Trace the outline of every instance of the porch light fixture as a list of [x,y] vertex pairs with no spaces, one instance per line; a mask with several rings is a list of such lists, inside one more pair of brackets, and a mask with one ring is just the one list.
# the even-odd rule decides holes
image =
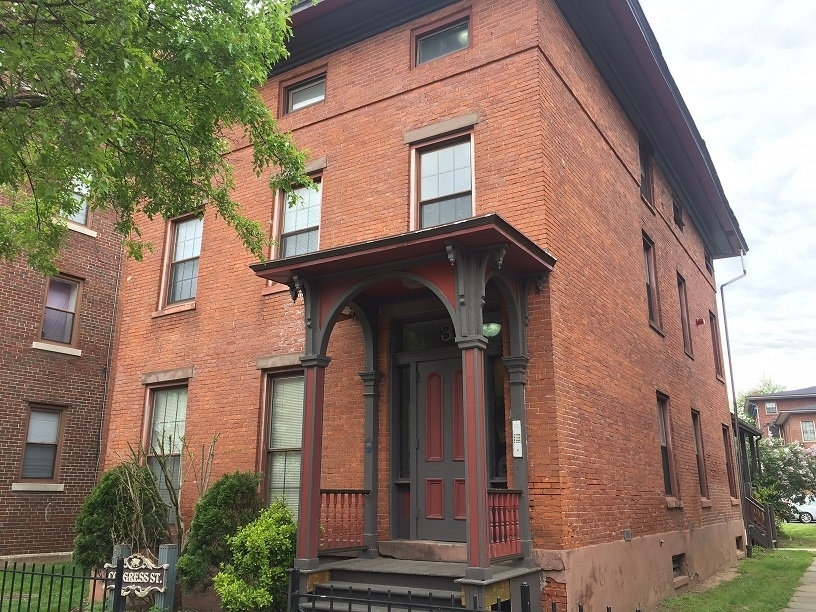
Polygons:
[[501,323],[484,323],[482,329],[483,335],[488,338],[491,338],[496,336],[500,333],[501,329]]

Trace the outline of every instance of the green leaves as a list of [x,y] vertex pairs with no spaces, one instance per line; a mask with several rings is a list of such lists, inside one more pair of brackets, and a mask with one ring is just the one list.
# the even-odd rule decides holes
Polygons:
[[142,216],[171,218],[212,208],[231,225],[249,250],[261,258],[267,239],[259,224],[246,218],[231,193],[234,186],[225,135],[236,134],[253,148],[253,166],[258,174],[274,168],[271,189],[310,182],[304,173],[304,157],[284,135],[254,88],[264,84],[269,67],[286,55],[285,42],[289,35],[289,0],[261,0],[250,5],[241,0],[209,0],[201,3],[177,0],[63,3],[54,1],[0,0],[0,185],[17,206],[14,219],[0,220],[0,258],[26,257],[37,270],[53,272],[53,260],[63,237],[51,218],[69,209],[72,180],[78,176],[90,176],[90,207],[96,210],[113,210],[131,256],[137,256],[145,250],[137,225]]

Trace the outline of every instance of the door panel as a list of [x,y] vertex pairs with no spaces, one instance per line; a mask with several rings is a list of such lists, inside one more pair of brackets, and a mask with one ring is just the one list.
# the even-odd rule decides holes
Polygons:
[[416,532],[418,539],[450,541],[465,541],[466,535],[465,489],[464,424],[461,359],[446,359],[437,361],[421,362],[417,364],[418,379],[416,392],[418,433],[416,489],[417,493]]

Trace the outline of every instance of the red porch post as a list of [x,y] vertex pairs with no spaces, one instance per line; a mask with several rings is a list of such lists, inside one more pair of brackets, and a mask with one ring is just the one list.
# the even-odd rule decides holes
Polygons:
[[325,380],[325,369],[331,360],[325,355],[311,355],[301,358],[304,369],[304,409],[302,441],[300,488],[298,523],[298,535],[296,552],[295,567],[299,569],[315,569],[318,565],[319,528],[321,500],[320,489]]
[[467,567],[465,577],[469,579],[484,580],[491,578],[489,546],[490,546],[488,512],[487,448],[485,414],[484,350],[487,344],[483,337],[479,336],[458,342],[462,350],[466,463],[467,560]]

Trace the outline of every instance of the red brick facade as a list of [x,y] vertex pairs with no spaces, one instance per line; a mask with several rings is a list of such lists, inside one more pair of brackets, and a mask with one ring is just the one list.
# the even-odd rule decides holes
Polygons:
[[[73,526],[80,506],[95,484],[98,477],[102,419],[112,349],[114,310],[118,285],[121,241],[113,232],[113,223],[106,215],[93,215],[88,225],[69,232],[67,243],[57,263],[60,274],[80,282],[74,337],[70,343],[43,341],[42,330],[48,280],[21,262],[0,264],[0,303],[4,312],[0,346],[0,429],[2,433],[0,469],[0,556],[71,551],[73,544]],[[24,478],[22,469],[31,408],[59,414],[60,435],[54,478]]]
[[[475,215],[496,213],[559,260],[541,292],[530,291],[526,391],[528,481],[508,484],[529,489],[534,559],[547,571],[542,603],[630,606],[674,593],[671,556],[685,554],[688,575],[703,577],[736,559],[735,537],[742,535],[739,500],[730,494],[722,429],[731,424],[724,380],[716,374],[709,314],[717,312],[714,275],[705,266],[706,245],[690,214],[678,225],[672,211],[678,196],[657,158],[652,204],[640,198],[639,126],[625,111],[552,0],[473,1],[456,3],[273,77],[260,91],[270,108],[279,110],[285,85],[325,70],[326,101],[280,117],[279,123],[314,160],[323,158],[320,250],[401,234],[414,229],[411,130],[438,130],[441,122],[476,116],[451,134],[472,134]],[[286,287],[269,285],[248,270],[252,259],[219,219],[205,217],[196,297],[183,307],[162,308],[159,297],[167,248],[165,224],[144,223],[144,236],[158,248],[142,262],[124,263],[120,332],[104,465],[113,466],[131,443],[145,439],[150,420],[151,382],[188,385],[185,438],[195,449],[219,432],[213,478],[234,470],[263,469],[268,373],[290,371],[304,351],[303,300],[293,303]],[[360,325],[352,318],[339,322],[329,342],[321,486],[362,487],[365,446],[363,385],[358,374],[365,369]],[[391,320],[441,309],[431,297],[426,307],[379,296],[379,368],[380,372],[378,534],[381,541],[394,538],[392,500]],[[420,66],[411,66],[412,32],[468,14],[472,27],[470,47]],[[251,217],[274,226],[278,199],[252,171],[250,149],[232,152],[238,197]],[[676,496],[665,495],[656,404],[658,393],[667,399]],[[650,326],[644,279],[644,235],[654,246],[660,326]],[[700,412],[709,499],[700,498],[691,413]],[[686,282],[692,351],[684,351],[677,274]],[[189,516],[195,501],[195,483],[188,479],[182,489],[183,508]],[[622,586],[615,577],[642,566],[642,577]],[[182,376],[170,372],[192,367]]]
[[769,432],[776,437],[780,437],[787,443],[799,442],[806,447],[816,446],[816,437],[809,435],[816,425],[816,386],[803,389],[763,395],[750,396],[746,397],[746,406],[757,418],[757,426],[762,432],[764,437],[769,437]]

